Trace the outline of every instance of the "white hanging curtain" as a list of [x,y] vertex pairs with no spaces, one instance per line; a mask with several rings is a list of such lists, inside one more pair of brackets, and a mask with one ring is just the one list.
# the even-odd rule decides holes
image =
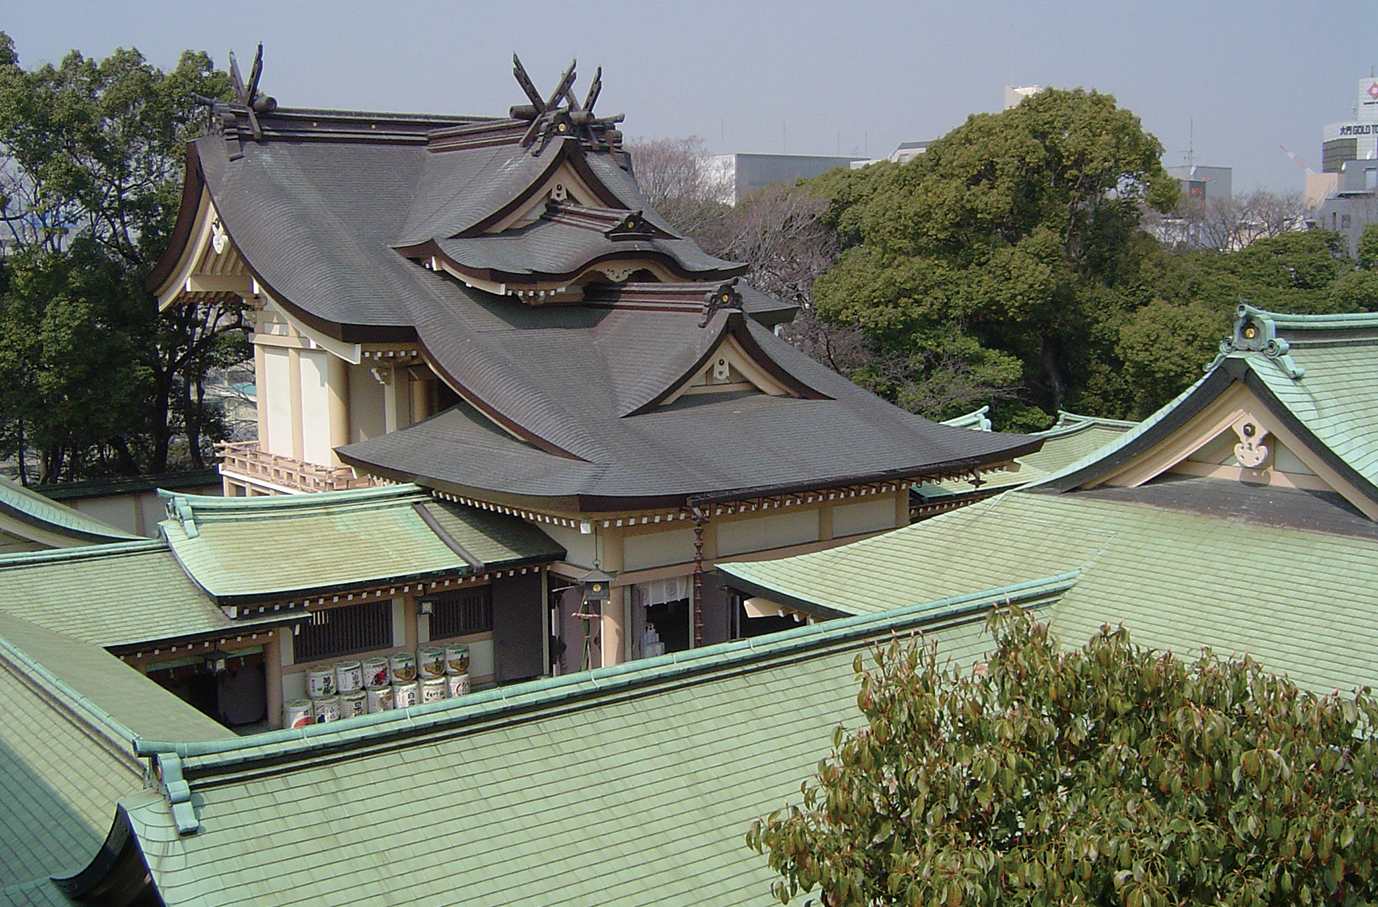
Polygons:
[[691,593],[691,578],[687,576],[679,576],[637,584],[638,600],[644,606],[649,606],[688,599]]

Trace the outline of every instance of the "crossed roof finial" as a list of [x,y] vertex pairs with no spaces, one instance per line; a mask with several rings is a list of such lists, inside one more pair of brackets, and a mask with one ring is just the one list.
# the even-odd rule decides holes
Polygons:
[[601,92],[601,66],[596,72],[582,105],[572,91],[577,61],[572,61],[549,96],[543,97],[532,82],[518,56],[513,53],[514,75],[531,104],[511,107],[510,114],[514,119],[530,119],[530,125],[520,141],[521,147],[531,147],[539,137],[540,143],[532,153],[539,154],[551,138],[569,135],[576,136],[596,150],[601,146],[615,152],[620,145],[621,132],[611,127],[625,119],[623,115],[602,118],[594,116],[593,108]]

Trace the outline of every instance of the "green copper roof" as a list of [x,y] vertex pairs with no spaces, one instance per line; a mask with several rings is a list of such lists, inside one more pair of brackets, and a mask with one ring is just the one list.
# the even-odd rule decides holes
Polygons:
[[[1378,529],[1330,503],[1335,518],[1320,516],[1316,531],[1271,522],[1270,513],[1302,513],[1317,503],[1306,492],[1239,488],[1250,502],[1239,509],[1223,502],[1211,513],[1215,480],[1195,479],[1143,488],[1064,494],[1013,492],[891,533],[832,550],[775,561],[718,565],[733,585],[775,600],[845,613],[873,613],[904,604],[1008,585],[1059,571],[1078,571],[1078,579],[1052,608],[1052,623],[1065,640],[1083,640],[1104,623],[1125,622],[1140,643],[1185,654],[1206,645],[1223,654],[1251,654],[1268,668],[1320,692],[1378,682],[1378,628],[1370,618],[1378,607]],[[1205,507],[1177,506],[1195,500]]]
[[0,520],[7,518],[14,522],[17,533],[25,534],[24,526],[38,540],[46,544],[66,546],[137,539],[141,537],[116,528],[56,502],[9,479],[0,477]]
[[1342,475],[1350,477],[1365,495],[1378,502],[1378,314],[1282,315],[1241,304],[1237,310],[1232,337],[1222,342],[1219,356],[1207,367],[1207,375],[1140,425],[1124,433],[1118,440],[1053,474],[1046,483],[1070,488],[1096,476],[1103,464],[1135,456],[1213,400],[1231,383],[1240,379]]
[[159,524],[176,558],[194,581],[222,604],[281,599],[446,574],[459,575],[496,567],[553,561],[563,556],[563,550],[540,531],[515,518],[437,502],[428,493],[410,484],[365,490],[258,498],[221,498],[169,495],[169,520]]
[[167,800],[152,790],[122,800],[164,903],[169,905],[421,903],[658,905],[770,903],[771,871],[742,841],[750,821],[784,803],[827,751],[832,727],[859,722],[852,660],[871,643],[924,621],[938,626],[939,651],[963,669],[984,658],[986,598],[821,624],[613,668],[524,684],[410,710],[408,714],[356,719],[232,745],[191,746],[158,758],[182,769],[190,784],[198,830],[180,836]]
[[0,613],[13,614],[73,638],[104,647],[117,648],[154,640],[195,637],[243,626],[235,623],[187,578],[162,540],[150,540],[0,557]]
[[1331,451],[1371,483],[1378,486],[1378,343],[1307,342],[1300,338],[1290,344],[1290,358],[1306,370],[1300,378],[1293,378],[1276,360],[1254,354],[1246,356],[1250,368],[1287,409]]
[[0,836],[0,903],[48,903],[53,896],[48,875],[80,869],[91,859],[106,836],[117,800],[141,785],[143,766],[133,755],[132,742],[136,736],[190,736],[221,739],[233,734],[106,652],[10,615],[0,615],[0,756],[0,827],[8,831]]
[[[1138,424],[1133,422],[1085,416],[1060,411],[1058,423],[1052,428],[1034,435],[1045,440],[1039,451],[1018,457],[1019,470],[1003,470],[983,474],[979,490],[987,495],[993,491],[1022,486],[1038,482],[1101,449]],[[949,480],[938,483],[925,483],[916,489],[925,500],[934,501],[950,496],[971,496],[976,490],[968,480]],[[947,424],[960,424],[955,419]]]

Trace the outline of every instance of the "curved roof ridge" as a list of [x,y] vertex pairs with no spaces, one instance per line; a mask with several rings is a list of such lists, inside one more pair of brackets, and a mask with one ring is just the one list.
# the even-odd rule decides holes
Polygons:
[[[547,392],[531,384],[524,369],[453,310],[448,300],[441,298],[433,281],[445,281],[475,301],[482,293],[433,272],[422,272],[434,279],[418,281],[426,290],[423,300],[422,293],[405,300],[423,352],[431,366],[464,400],[507,432],[547,452],[570,458],[607,462],[608,450],[589,430],[570,415],[567,408]],[[548,428],[535,429],[533,422]],[[494,298],[501,305],[505,300]]]
[[414,195],[403,225],[393,244],[394,248],[404,248],[460,233],[541,179],[560,162],[557,154],[546,160],[534,159],[526,150],[514,145],[499,145],[453,151],[427,156],[418,177]]
[[707,361],[730,333],[730,312],[724,310],[718,312],[704,329],[693,335],[691,343],[682,344],[660,363],[660,368],[652,374],[634,376],[637,383],[628,388],[629,381],[616,382],[617,389],[626,394],[626,398],[617,400],[619,418],[635,415],[657,405],[672,393]]
[[164,550],[166,546],[161,539],[148,539],[140,537],[132,540],[89,545],[72,548],[30,552],[22,552],[0,555],[0,567],[7,567],[55,562],[80,560],[141,554]]
[[50,533],[83,542],[105,542],[138,540],[143,537],[117,528],[68,506],[59,503],[8,478],[0,477],[0,515],[8,515],[19,521]]

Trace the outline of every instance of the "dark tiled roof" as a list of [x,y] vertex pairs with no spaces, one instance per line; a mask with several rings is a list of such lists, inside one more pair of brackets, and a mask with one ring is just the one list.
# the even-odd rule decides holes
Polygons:
[[[660,377],[655,360],[676,355],[676,339],[696,336],[698,315],[612,311],[598,314],[578,307],[544,330],[518,326],[482,332],[437,357],[440,364],[463,374],[477,372],[493,399],[516,399],[526,410],[525,426],[574,456],[543,452],[494,428],[469,407],[459,406],[413,427],[340,449],[347,460],[384,473],[449,487],[537,496],[580,496],[588,506],[593,498],[646,498],[708,494],[732,490],[831,484],[965,468],[1038,448],[1039,439],[949,428],[900,411],[817,364],[746,318],[739,327],[788,373],[827,397],[803,399],[750,392],[686,397],[641,415],[619,416],[619,411],[646,398],[649,386],[633,380],[640,375]],[[502,352],[481,368],[478,345],[492,345]],[[579,329],[572,324],[596,314],[598,322]]]
[[[347,460],[384,474],[436,485],[512,493],[616,498],[717,493],[739,489],[827,484],[958,471],[1036,450],[1036,438],[972,432],[936,425],[898,410],[825,369],[753,322],[779,323],[789,308],[742,287],[742,314],[730,309],[703,322],[704,279],[729,272],[675,231],[646,204],[620,154],[587,151],[570,139],[535,153],[511,144],[438,152],[412,141],[369,143],[354,135],[350,141],[248,141],[234,160],[223,137],[205,137],[195,144],[199,170],[232,239],[254,274],[281,302],[318,330],[346,341],[416,339],[432,364],[469,404],[402,432],[343,448]],[[398,247],[419,243],[437,245],[455,259],[497,270],[569,269],[577,257],[597,251],[566,240],[572,230],[607,246],[657,246],[663,258],[699,275],[698,283],[663,285],[664,304],[644,301],[645,287],[592,291],[586,305],[534,305],[486,293],[404,257]],[[478,235],[531,199],[560,161],[567,161],[609,210],[644,211],[651,239],[617,240],[574,226],[546,224],[479,239]],[[783,386],[805,398],[714,395],[658,407],[710,355],[728,323],[738,344]]]
[[684,276],[727,277],[741,272],[741,266],[706,254],[690,240],[670,238],[614,240],[600,232],[573,225],[544,220],[495,236],[461,237],[436,241],[436,248],[466,273],[473,273],[495,281],[517,276],[547,275],[573,277],[591,262],[621,257],[633,253],[654,258]]

